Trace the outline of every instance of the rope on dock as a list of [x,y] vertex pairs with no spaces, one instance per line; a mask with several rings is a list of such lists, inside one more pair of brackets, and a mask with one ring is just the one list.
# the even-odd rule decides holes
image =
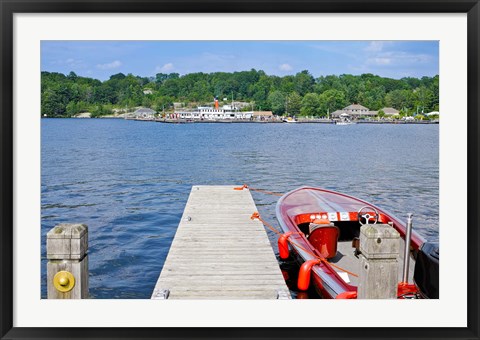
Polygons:
[[266,194],[270,195],[279,196],[283,196],[283,193],[281,193],[269,191],[262,189],[252,188],[250,187],[246,184],[245,184],[241,187],[237,187],[233,189],[235,190],[239,190],[248,189],[251,191],[255,191]]

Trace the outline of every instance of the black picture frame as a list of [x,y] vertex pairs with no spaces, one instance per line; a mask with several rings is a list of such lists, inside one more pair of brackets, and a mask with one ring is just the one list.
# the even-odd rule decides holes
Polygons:
[[[115,1],[111,0],[79,0],[75,1],[61,0],[0,0],[1,20],[1,56],[0,91],[1,113],[1,141],[0,156],[1,162],[0,209],[1,223],[0,227],[1,255],[0,284],[0,339],[64,339],[68,338],[85,339],[116,338],[120,339],[216,338],[270,338],[274,339],[333,338],[407,338],[430,339],[440,338],[457,339],[479,339],[479,246],[480,242],[478,229],[479,157],[479,57],[480,5],[478,0],[405,0],[401,1],[371,0],[354,1],[350,0],[234,0],[230,1],[214,0],[136,0]],[[468,284],[467,327],[463,328],[267,328],[58,328],[25,328],[13,327],[13,222],[13,180],[15,175],[13,159],[13,41],[14,37],[13,18],[15,13],[216,13],[220,12],[239,13],[449,13],[467,13],[468,69],[468,210],[469,221],[467,243]],[[419,316],[428,311],[412,310],[412,314],[405,317]]]

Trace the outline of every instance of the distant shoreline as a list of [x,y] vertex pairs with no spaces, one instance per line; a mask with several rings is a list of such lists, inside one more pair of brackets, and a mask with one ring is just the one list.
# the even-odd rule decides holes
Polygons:
[[[248,124],[289,124],[287,125],[296,124],[327,124],[336,125],[336,120],[316,119],[300,119],[293,123],[286,123],[280,120],[270,120],[272,121],[265,120],[261,121],[257,120],[229,120],[225,119],[217,120],[200,120],[178,119],[146,119],[130,118],[131,121],[152,122],[168,124],[217,124],[221,123],[228,124],[237,124],[241,123]],[[414,121],[396,120],[392,121],[388,120],[357,120],[354,124],[373,124],[380,125],[387,124],[396,125],[400,124],[405,125],[424,125],[439,124],[439,120],[422,120]],[[90,119],[126,119],[119,116],[104,116],[95,118],[85,117],[42,117],[42,119],[77,119],[81,120]]]

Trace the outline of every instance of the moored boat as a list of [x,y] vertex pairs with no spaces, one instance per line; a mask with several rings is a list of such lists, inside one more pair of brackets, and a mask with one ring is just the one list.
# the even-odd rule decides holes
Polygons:
[[336,123],[334,124],[339,125],[353,125],[357,124],[356,122],[348,121],[336,121]]
[[286,117],[288,118],[284,118],[282,121],[285,123],[297,123],[298,121],[293,117]]
[[337,120],[335,124],[338,125],[352,125],[357,123],[355,122],[354,122],[350,119],[350,115],[344,113],[340,115],[340,120]]
[[[356,298],[359,281],[358,274],[362,255],[359,238],[362,225],[369,224],[377,224],[395,229],[400,237],[398,276],[398,285],[394,288],[398,298],[438,298],[438,271],[439,255],[438,244],[428,242],[399,219],[385,210],[358,198],[329,190],[310,187],[301,187],[282,196],[277,203],[276,215],[284,234],[279,239],[280,258],[287,259],[290,255],[301,264],[298,288],[305,291],[311,283],[322,298]],[[409,251],[405,251],[405,242],[410,244]],[[409,261],[405,262],[405,253]],[[402,268],[401,263],[407,263]],[[414,281],[409,283],[408,278]]]
[[200,121],[207,120],[216,121],[239,120],[250,120],[253,116],[253,111],[243,111],[239,109],[241,108],[235,106],[232,98],[232,104],[219,107],[219,102],[216,96],[214,99],[214,106],[200,106],[195,109],[176,109],[172,115],[174,119],[189,119],[193,121]]

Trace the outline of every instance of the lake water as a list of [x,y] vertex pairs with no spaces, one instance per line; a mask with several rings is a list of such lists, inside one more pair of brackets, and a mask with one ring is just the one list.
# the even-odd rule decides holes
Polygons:
[[[414,213],[414,229],[427,239],[438,240],[439,205],[439,125],[377,125],[363,124],[344,126],[323,124],[168,124],[110,119],[42,119],[41,155],[42,255],[42,298],[46,298],[46,261],[45,246],[46,232],[59,223],[86,223],[89,228],[90,295],[94,298],[149,299],[161,270],[182,214],[192,185],[241,185],[245,183],[252,187],[283,193],[303,185],[317,186],[344,192],[371,202],[405,219],[408,212]],[[278,197],[252,192],[259,211],[264,219],[276,226],[275,205]],[[276,236],[269,232],[270,240],[276,245]]]

